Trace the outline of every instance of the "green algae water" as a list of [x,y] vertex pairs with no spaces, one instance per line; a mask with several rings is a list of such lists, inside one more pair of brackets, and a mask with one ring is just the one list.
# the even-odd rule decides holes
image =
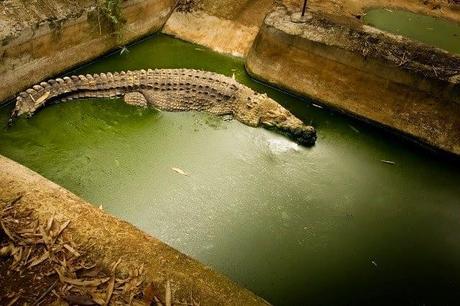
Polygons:
[[396,34],[406,36],[412,39],[443,49],[452,53],[460,54],[460,25],[449,21],[434,17],[412,13],[412,12],[401,10],[394,10],[379,8],[368,11],[364,17],[364,22],[382,30]]
[[[235,76],[237,80],[261,92],[266,92],[306,122],[317,127],[319,139],[313,148],[304,148],[273,132],[247,127],[235,121],[226,122],[209,115],[196,113],[169,113],[129,106],[118,100],[93,99],[57,104],[44,109],[28,120],[19,120],[12,128],[0,130],[0,153],[27,166],[114,215],[126,220],[226,275],[276,305],[455,305],[460,297],[460,166],[437,157],[381,131],[313,105],[310,101],[298,99],[253,81],[245,74],[242,60],[217,54],[203,48],[158,34],[128,48],[130,52],[109,56],[80,69],[77,73],[98,72],[148,68],[199,68]],[[0,121],[6,123],[10,106],[1,110]],[[183,169],[189,176],[178,174],[172,168]],[[381,160],[393,161],[394,166]]]

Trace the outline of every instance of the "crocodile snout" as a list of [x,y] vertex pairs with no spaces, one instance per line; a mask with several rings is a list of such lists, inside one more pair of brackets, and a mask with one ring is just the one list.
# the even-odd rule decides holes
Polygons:
[[315,144],[317,137],[316,131],[314,127],[310,126],[302,126],[294,129],[289,133],[291,137],[295,141],[300,144],[306,146],[311,146]]

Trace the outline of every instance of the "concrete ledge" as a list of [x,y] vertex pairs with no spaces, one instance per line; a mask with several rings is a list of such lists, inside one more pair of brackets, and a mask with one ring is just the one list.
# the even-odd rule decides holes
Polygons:
[[[0,75],[2,75],[2,81],[0,85],[0,102],[12,97],[18,92],[30,86],[70,68],[91,60],[118,46],[159,30],[166,21],[175,5],[175,0],[128,0],[123,2],[122,13],[126,22],[122,29],[122,38],[117,40],[115,35],[103,27],[99,27],[96,8],[93,2],[78,0],[76,4],[80,11],[72,11],[73,7],[65,2],[51,1],[47,4],[57,10],[63,10],[68,15],[61,16],[56,21],[49,12],[40,12],[39,4],[31,4],[27,9],[33,10],[33,15],[44,16],[36,20],[24,22],[25,26],[16,31],[0,37]],[[4,11],[9,19],[20,18],[27,18],[18,14],[23,11],[19,9],[15,11]],[[3,23],[0,16],[0,23],[10,26],[7,22]]]
[[200,305],[267,305],[268,303],[247,290],[240,287],[230,280],[196,261],[184,255],[156,239],[144,233],[128,223],[111,216],[96,208],[59,186],[51,182],[32,171],[0,155],[0,197],[4,200],[11,199],[23,194],[20,203],[21,209],[32,210],[34,215],[43,225],[50,216],[54,215],[54,219],[59,222],[72,220],[66,231],[67,238],[83,249],[103,267],[110,270],[110,264],[122,258],[119,270],[123,273],[127,273],[144,264],[146,280],[154,283],[155,288],[164,288],[164,283],[169,279],[174,286],[174,293],[177,300],[189,297],[191,292]]
[[312,97],[331,107],[375,123],[389,127],[417,141],[460,156],[460,57],[396,36],[391,35],[366,26],[355,27],[336,24],[317,15],[307,23],[293,23],[286,9],[278,8],[268,15],[247,57],[246,68],[252,76],[301,95]]

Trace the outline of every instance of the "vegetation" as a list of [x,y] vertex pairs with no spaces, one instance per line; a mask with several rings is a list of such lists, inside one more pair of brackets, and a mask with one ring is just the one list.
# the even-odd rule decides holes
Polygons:
[[122,16],[121,11],[121,2],[124,0],[97,0],[98,7],[98,15],[102,17],[102,20],[99,20],[100,31],[102,32],[101,21],[109,27],[109,31],[116,35],[117,39],[121,39],[122,35],[122,27],[125,22]]

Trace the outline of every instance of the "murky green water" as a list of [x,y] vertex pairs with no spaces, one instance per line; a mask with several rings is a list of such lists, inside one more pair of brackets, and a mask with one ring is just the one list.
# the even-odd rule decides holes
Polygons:
[[[299,147],[282,136],[260,129],[249,128],[237,122],[225,122],[203,114],[183,113],[162,113],[134,108],[116,100],[87,100],[50,106],[29,120],[21,120],[12,129],[0,131],[0,153],[26,165],[111,213],[133,223],[187,254],[213,267],[277,305],[400,304],[411,305],[456,304],[460,295],[460,165],[446,162],[387,134],[287,95],[251,81],[245,73],[241,60],[223,56],[166,36],[157,36],[129,48],[131,53],[107,57],[82,69],[86,72],[162,67],[180,67],[201,68],[235,76],[238,80],[275,98],[307,122],[311,122],[317,127],[319,138],[316,146],[310,149]],[[191,174],[187,177],[173,171],[174,166]],[[0,122],[6,122],[8,109],[1,111]],[[384,164],[381,160],[392,160],[396,165]]]
[[460,54],[460,25],[449,21],[438,18],[413,13],[408,11],[387,9],[379,8],[368,11],[364,17],[365,22],[375,27],[392,33],[402,35],[448,51],[454,53]]

